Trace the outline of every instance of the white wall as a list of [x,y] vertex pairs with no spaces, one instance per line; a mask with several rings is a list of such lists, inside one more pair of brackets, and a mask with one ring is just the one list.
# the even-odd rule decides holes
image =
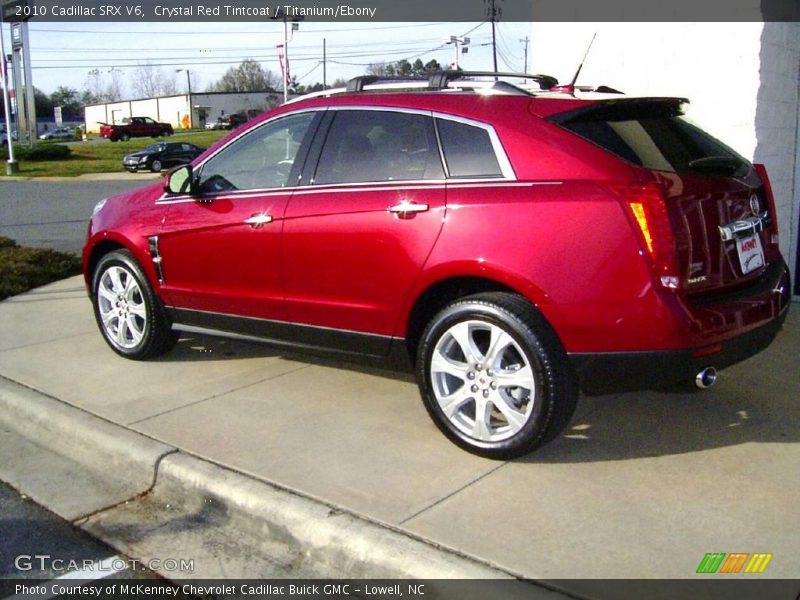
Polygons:
[[[207,94],[193,94],[192,101],[194,107],[205,107],[207,113],[206,122],[214,122],[222,115],[241,113],[246,114],[251,111],[263,112],[273,105],[275,95],[262,92],[247,92],[245,93]],[[195,108],[195,117],[197,117],[197,108]]]
[[711,133],[750,159],[766,164],[776,197],[782,249],[794,272],[800,210],[800,174],[797,160],[798,128],[798,83],[800,76],[800,23],[533,23],[531,37],[531,71],[553,75],[565,83],[571,79],[594,33],[597,37],[579,77],[578,84],[604,84],[634,95],[662,95],[687,97],[691,101],[687,114]]
[[[88,132],[99,132],[99,122],[120,123],[124,117],[138,116],[150,117],[157,121],[171,124],[176,131],[183,128],[183,118],[188,115],[187,96],[184,94],[166,97],[142,99],[87,106],[85,119]],[[218,117],[224,114],[242,113],[246,114],[250,111],[262,112],[276,104],[277,95],[264,92],[249,92],[245,93],[203,94],[192,94],[191,100],[193,113],[192,122],[194,127],[202,127],[199,110],[206,110],[206,122],[216,121]]]

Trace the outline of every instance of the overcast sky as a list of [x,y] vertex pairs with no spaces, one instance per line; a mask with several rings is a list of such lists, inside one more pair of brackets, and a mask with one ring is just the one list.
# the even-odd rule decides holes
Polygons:
[[[34,85],[48,94],[61,84],[82,90],[90,70],[97,68],[107,77],[112,69],[120,69],[124,97],[132,95],[130,77],[137,66],[148,64],[161,67],[166,74],[174,75],[180,93],[186,90],[186,73],[175,73],[176,69],[191,69],[193,91],[203,91],[229,68],[248,58],[254,59],[276,74],[281,73],[275,46],[283,42],[283,22],[206,23],[60,23],[30,21],[29,26]],[[468,36],[471,40],[469,53],[460,55],[461,68],[477,70],[491,70],[491,23],[344,23],[304,21],[293,35],[289,47],[291,73],[302,85],[323,82],[322,54],[323,39],[327,40],[327,80],[330,85],[337,77],[350,78],[364,73],[368,63],[420,58],[424,62],[435,59],[445,66],[454,60],[453,46],[443,44],[451,35]],[[524,38],[530,35],[530,23],[501,23],[497,24],[499,70],[522,71],[524,66]],[[4,32],[8,53],[9,33],[7,28]]]

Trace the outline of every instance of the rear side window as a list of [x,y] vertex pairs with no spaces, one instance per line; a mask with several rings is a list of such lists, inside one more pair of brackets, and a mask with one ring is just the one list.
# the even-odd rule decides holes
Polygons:
[[314,180],[315,184],[421,180],[443,179],[444,175],[431,117],[425,115],[381,110],[341,110],[335,116],[323,146]]
[[437,119],[437,125],[445,158],[450,176],[456,178],[491,177],[502,177],[502,171],[496,157],[488,131],[482,128],[458,122],[441,119]]
[[630,162],[648,169],[673,172],[694,172],[712,175],[735,176],[744,176],[750,167],[748,162],[722,143],[685,118],[679,105],[654,103],[622,104],[605,106],[583,112],[571,118],[562,119],[557,117],[553,119],[574,133]]

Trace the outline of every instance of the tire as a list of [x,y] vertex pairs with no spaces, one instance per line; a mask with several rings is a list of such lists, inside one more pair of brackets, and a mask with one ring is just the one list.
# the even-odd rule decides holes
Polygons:
[[172,330],[161,303],[153,291],[146,277],[130,252],[126,250],[118,250],[102,256],[94,272],[92,280],[92,299],[96,321],[107,344],[118,354],[131,359],[140,360],[158,356],[172,349],[180,336]]
[[416,373],[422,399],[435,424],[453,442],[469,452],[492,459],[512,459],[526,454],[554,438],[564,429],[575,410],[578,396],[577,378],[558,338],[545,320],[528,301],[514,294],[497,292],[474,295],[457,300],[438,313],[426,327],[420,341],[417,356]]
[[159,159],[154,159],[151,164],[150,166],[150,170],[155,173],[159,173],[162,169],[162,163]]
[[130,139],[130,135],[128,133],[124,133],[120,135],[119,139],[124,142],[128,141]]

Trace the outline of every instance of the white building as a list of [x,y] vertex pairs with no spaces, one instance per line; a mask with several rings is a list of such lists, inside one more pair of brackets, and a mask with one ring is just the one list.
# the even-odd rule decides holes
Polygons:
[[223,115],[239,113],[251,116],[262,112],[282,101],[282,95],[276,92],[267,91],[263,92],[212,92],[185,94],[93,104],[85,106],[85,123],[87,132],[99,132],[100,123],[121,124],[126,117],[150,117],[157,121],[170,123],[175,130],[191,127],[203,128],[207,122],[213,122]]
[[800,23],[633,23],[533,23],[531,37],[531,72],[554,75],[564,84],[571,80],[595,31],[597,35],[577,84],[604,84],[630,94],[680,96],[690,99],[688,114],[708,131],[754,162],[765,163],[770,177],[778,211],[781,248],[793,274],[794,295],[800,298],[800,272],[798,242],[800,231],[800,129]]

